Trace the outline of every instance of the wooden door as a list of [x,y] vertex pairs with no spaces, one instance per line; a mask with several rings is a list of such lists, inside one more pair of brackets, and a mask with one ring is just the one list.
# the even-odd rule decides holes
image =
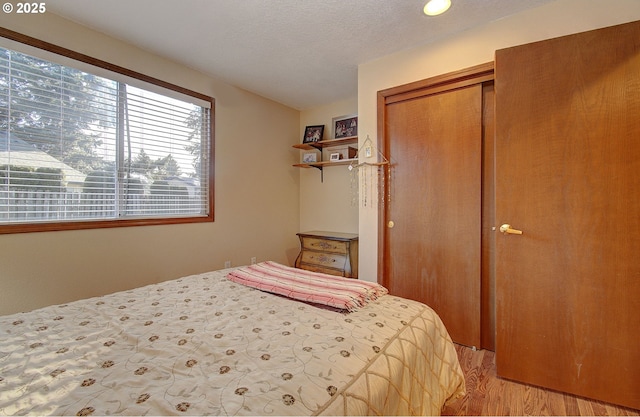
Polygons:
[[394,294],[426,303],[440,315],[454,341],[471,346],[480,346],[481,276],[481,205],[482,121],[483,89],[480,83],[454,87],[401,95],[385,104],[384,125],[385,151],[391,161],[390,200],[386,202],[384,212],[383,283]]
[[505,223],[523,231],[522,235],[501,235],[496,238],[497,371],[500,376],[579,395],[640,409],[640,195],[640,22],[628,24],[497,51],[496,58],[496,214],[498,224]]

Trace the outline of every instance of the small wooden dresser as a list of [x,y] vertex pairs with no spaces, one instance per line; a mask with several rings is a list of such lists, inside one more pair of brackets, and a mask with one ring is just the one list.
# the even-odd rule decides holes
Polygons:
[[301,250],[295,262],[295,267],[307,270],[352,278],[358,278],[358,235],[356,234],[334,232],[316,231],[298,233],[301,245]]

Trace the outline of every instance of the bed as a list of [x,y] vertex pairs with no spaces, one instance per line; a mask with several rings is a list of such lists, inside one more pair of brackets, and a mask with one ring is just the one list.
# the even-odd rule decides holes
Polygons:
[[452,341],[438,316],[427,305],[386,294],[360,300],[354,308],[344,309],[317,299],[296,299],[240,283],[233,273],[246,272],[251,266],[204,273],[91,299],[0,317],[0,415],[391,415],[438,415],[445,404],[463,395],[465,384]]

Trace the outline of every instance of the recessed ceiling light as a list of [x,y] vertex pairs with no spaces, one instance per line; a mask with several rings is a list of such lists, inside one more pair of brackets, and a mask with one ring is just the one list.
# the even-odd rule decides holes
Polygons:
[[426,3],[423,10],[426,15],[433,16],[441,14],[448,10],[451,5],[451,0],[431,0]]

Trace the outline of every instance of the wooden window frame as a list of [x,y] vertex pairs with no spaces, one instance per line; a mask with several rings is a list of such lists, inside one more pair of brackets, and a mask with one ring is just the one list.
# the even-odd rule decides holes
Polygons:
[[214,222],[214,192],[215,140],[215,99],[211,97],[146,75],[63,47],[4,28],[0,27],[0,36],[4,38],[101,68],[149,83],[209,102],[211,106],[210,113],[208,167],[208,205],[209,209],[207,214],[198,216],[162,217],[68,221],[62,222],[43,222],[4,224],[0,225],[0,234],[4,234],[72,230],[94,229],[120,227]]

